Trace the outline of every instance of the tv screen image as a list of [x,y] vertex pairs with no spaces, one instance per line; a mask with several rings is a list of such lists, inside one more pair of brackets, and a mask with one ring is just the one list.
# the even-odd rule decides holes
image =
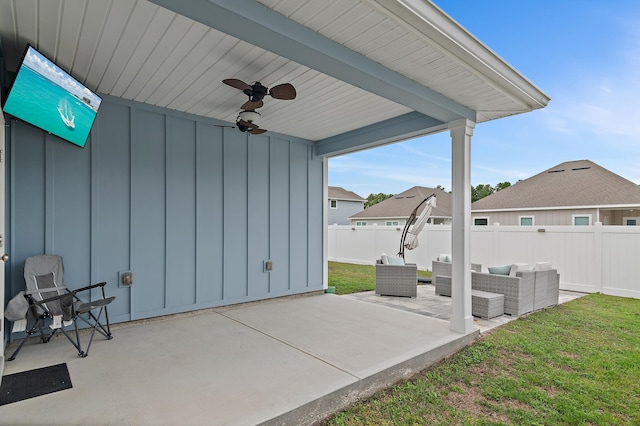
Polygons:
[[101,98],[31,46],[29,44],[3,108],[5,112],[40,128],[48,132],[79,146],[84,147],[102,100]]

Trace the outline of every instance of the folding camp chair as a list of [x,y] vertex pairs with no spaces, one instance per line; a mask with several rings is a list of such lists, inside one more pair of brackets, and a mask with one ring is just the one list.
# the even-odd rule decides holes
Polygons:
[[[107,307],[116,297],[106,297],[104,289],[106,282],[91,285],[74,290],[67,289],[64,285],[64,269],[62,257],[55,255],[43,255],[26,258],[24,268],[24,277],[27,289],[22,293],[28,304],[26,314],[33,321],[33,325],[25,330],[27,335],[7,361],[15,359],[28,337],[39,333],[42,343],[47,343],[57,332],[62,332],[78,351],[79,357],[87,357],[96,331],[108,339],[112,339],[108,316]],[[92,329],[89,341],[86,350],[82,349],[77,320],[81,320]],[[83,302],[78,295],[99,288],[102,296],[89,302]],[[50,326],[51,332],[45,332],[45,322],[51,322]],[[104,311],[105,326],[99,321]],[[66,328],[73,324],[73,331],[66,330]]]

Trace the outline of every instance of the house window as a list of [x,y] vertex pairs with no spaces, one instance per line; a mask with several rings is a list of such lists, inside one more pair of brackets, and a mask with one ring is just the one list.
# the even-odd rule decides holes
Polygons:
[[386,226],[397,226],[399,225],[399,221],[386,221]]
[[330,208],[333,209],[337,209],[337,200],[330,200]]
[[628,226],[638,226],[638,221],[639,223],[640,218],[636,217],[623,217],[623,225]]
[[487,217],[478,217],[474,218],[474,225],[477,226],[487,226],[488,224],[489,218]]
[[578,226],[587,226],[591,224],[591,215],[573,215],[573,225]]
[[356,224],[356,226],[366,226],[367,224],[367,222],[365,221],[357,221]]
[[534,217],[532,216],[520,216],[519,218],[520,226],[533,226],[534,224]]

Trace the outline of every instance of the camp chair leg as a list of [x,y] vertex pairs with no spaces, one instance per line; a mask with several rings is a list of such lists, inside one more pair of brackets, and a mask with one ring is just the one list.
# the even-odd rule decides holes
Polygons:
[[26,336],[22,341],[18,347],[13,353],[7,360],[8,361],[13,361],[19,353],[23,346],[26,340]]
[[38,333],[41,335],[40,339],[42,343],[47,343],[51,336],[45,336],[42,328],[43,318],[38,318],[33,326],[29,330],[25,330],[27,336],[23,339],[18,347],[6,361],[10,361],[14,360],[21,350],[24,344],[28,338]]
[[55,331],[53,331],[47,335],[45,337],[45,334],[43,330],[42,325],[45,322],[41,319],[38,326],[41,337],[41,342],[44,343],[48,343],[53,335],[54,335]]
[[78,351],[78,356],[83,358],[87,356],[86,355],[85,352],[81,349],[81,345],[80,340],[78,328],[77,321],[73,320],[74,326],[76,339],[75,342],[64,329],[62,326],[59,330],[67,337],[67,338],[70,342]]
[[[100,322],[96,320],[103,332],[102,334],[109,340],[113,338],[113,337],[110,331],[110,325],[107,306],[105,304],[104,309],[104,311],[107,330],[106,328],[106,331]],[[104,286],[101,287],[102,297],[104,299],[106,299],[106,295],[105,293]]]
[[[99,320],[102,315],[103,309],[106,315],[107,310],[106,306],[102,306],[99,310],[97,315],[95,315],[90,311],[87,312],[93,320],[94,324],[92,325],[85,319],[80,316],[77,317],[90,326],[92,329],[91,335],[84,356],[87,356],[89,352],[96,330],[97,331],[108,339],[112,339],[113,337],[110,332],[110,330],[105,329],[102,325]],[[108,323],[108,318],[107,321],[107,328],[109,328]]]
[[28,336],[23,339],[18,347],[13,353],[7,360],[8,361],[13,361],[19,353],[21,350],[28,337]]
[[[87,312],[94,322],[94,325],[93,325],[82,317],[78,317],[81,319],[88,325],[94,329],[94,333],[96,330],[109,340],[111,340],[113,337],[110,331],[110,327],[108,317],[108,311],[106,306],[102,306],[97,316],[94,315],[91,311]],[[106,325],[107,327],[106,329],[99,320],[102,314],[102,309],[104,309]]]

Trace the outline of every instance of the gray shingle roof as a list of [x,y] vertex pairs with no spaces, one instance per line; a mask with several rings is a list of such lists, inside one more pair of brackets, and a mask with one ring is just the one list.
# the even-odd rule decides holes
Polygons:
[[597,206],[627,205],[640,203],[640,186],[608,170],[589,160],[579,160],[565,162],[475,202],[471,205],[472,211],[487,210],[512,209],[555,207]]
[[366,199],[351,191],[346,190],[342,187],[328,186],[328,199],[341,200],[364,201],[366,201]]
[[[451,194],[438,189],[423,187],[419,186],[415,186],[407,190],[351,216],[350,219],[397,218],[409,217],[414,208],[422,201],[435,192],[437,198],[436,203],[436,207],[430,216],[443,217],[451,217]],[[424,205],[417,211],[419,215],[424,208]]]

